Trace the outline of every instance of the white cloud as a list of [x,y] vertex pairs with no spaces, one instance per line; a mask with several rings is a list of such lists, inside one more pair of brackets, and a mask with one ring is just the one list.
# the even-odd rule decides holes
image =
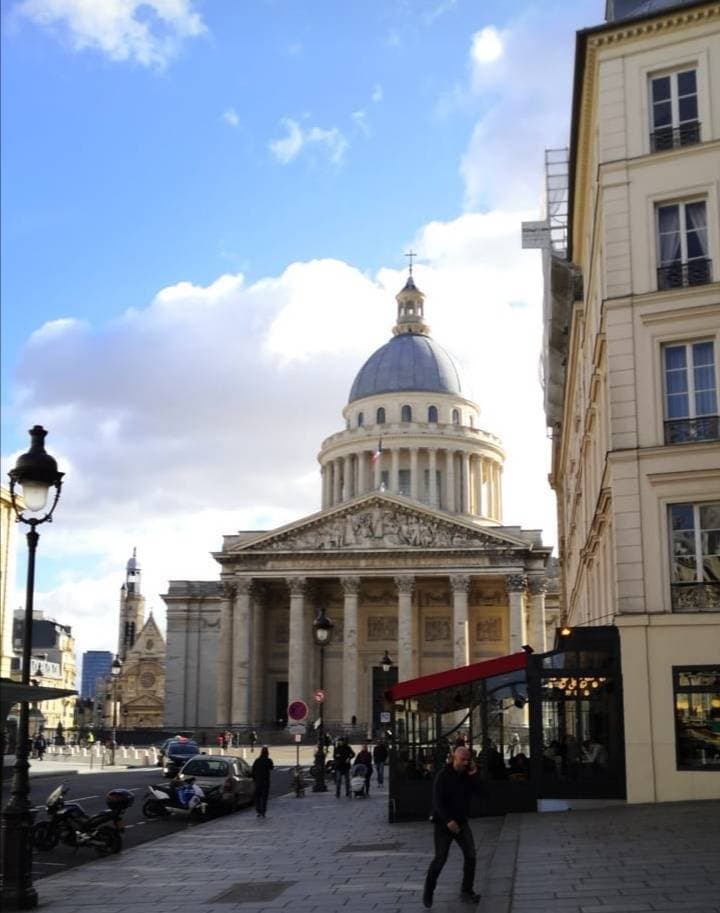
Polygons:
[[374,103],[378,103],[382,101],[384,96],[383,89],[380,84],[375,84],[372,91],[371,96],[371,101]]
[[134,60],[143,65],[161,69],[177,54],[184,40],[204,33],[206,28],[199,13],[193,9],[193,0],[23,0],[16,8],[17,12],[38,25],[51,28],[58,27],[66,34],[75,50],[96,49],[115,61]]
[[232,106],[224,111],[222,115],[222,119],[225,123],[231,127],[235,128],[239,127],[240,121],[239,117],[236,111]]
[[[540,201],[544,148],[567,145],[575,29],[597,19],[597,0],[578,0],[569,8],[564,5],[545,5],[531,10],[499,32],[492,26],[487,26],[473,35],[468,56],[468,77],[465,86],[456,86],[440,100],[439,108],[442,114],[454,109],[476,107],[482,112],[475,124],[460,167],[465,186],[465,208],[469,209],[536,207]],[[538,47],[552,47],[552,52],[538,57]]]
[[315,126],[305,129],[296,121],[290,118],[285,118],[280,122],[286,131],[286,135],[276,140],[269,141],[268,147],[275,158],[282,164],[287,164],[294,160],[303,150],[312,149],[321,149],[333,164],[340,164],[348,146],[348,141],[338,128],[325,129]]
[[473,35],[471,50],[471,58],[474,63],[480,65],[491,63],[498,59],[501,55],[503,51],[503,45],[501,35],[495,27],[491,26],[487,26]]
[[367,137],[371,135],[371,129],[368,120],[366,111],[362,109],[352,112],[352,120],[356,128],[363,136]]
[[[223,275],[205,287],[181,281],[101,327],[56,320],[33,335],[21,359],[17,382],[24,395],[15,403],[22,429],[41,421],[50,431],[48,446],[67,474],[57,518],[43,540],[43,554],[66,567],[57,585],[39,588],[37,606],[76,628],[80,649],[115,647],[118,591],[132,546],[138,546],[148,604],[164,622],[164,605],[158,595],[172,578],[217,579],[218,567],[209,553],[220,548],[222,535],[239,529],[270,528],[319,509],[320,484],[316,456],[321,440],[342,428],[341,415],[354,375],[371,352],[388,340],[395,315],[394,296],[405,280],[405,269],[384,269],[372,277],[341,261],[326,259],[292,263],[280,274],[247,284],[241,275]],[[508,454],[504,479],[505,521],[529,528],[545,526],[547,542],[554,540],[554,510],[546,479],[548,462],[537,370],[541,334],[539,258],[519,249],[519,226],[526,212],[499,211],[426,224],[413,240],[422,260],[415,267],[416,280],[427,296],[427,314],[435,338],[456,355],[481,407],[481,426],[501,436]]]

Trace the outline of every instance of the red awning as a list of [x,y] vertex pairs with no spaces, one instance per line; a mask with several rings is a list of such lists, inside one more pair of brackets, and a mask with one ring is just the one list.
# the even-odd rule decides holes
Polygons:
[[401,700],[461,685],[526,668],[528,654],[524,651],[440,672],[397,683],[388,689],[386,693],[391,701]]

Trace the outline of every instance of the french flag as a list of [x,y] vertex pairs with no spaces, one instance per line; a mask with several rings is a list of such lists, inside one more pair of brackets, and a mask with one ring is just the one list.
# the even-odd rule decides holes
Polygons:
[[382,440],[380,437],[376,450],[372,453],[371,461],[372,465],[375,465],[379,459],[383,451],[382,444]]

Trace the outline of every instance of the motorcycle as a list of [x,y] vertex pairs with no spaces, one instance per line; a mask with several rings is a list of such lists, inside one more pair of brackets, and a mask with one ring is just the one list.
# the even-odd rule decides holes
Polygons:
[[79,803],[73,802],[65,803],[65,796],[69,790],[69,786],[61,785],[50,793],[46,801],[48,819],[35,824],[31,832],[32,846],[41,851],[51,851],[59,842],[77,849],[84,846],[92,846],[100,856],[121,852],[122,846],[123,815],[134,802],[134,795],[126,789],[115,789],[108,792],[105,798],[107,809],[95,815],[88,815]]
[[194,777],[181,780],[174,780],[167,784],[156,784],[148,786],[148,795],[142,807],[142,812],[145,817],[150,819],[167,816],[175,812],[187,813],[193,817],[201,817],[206,815],[209,807],[222,802],[218,786],[205,791],[195,783]]

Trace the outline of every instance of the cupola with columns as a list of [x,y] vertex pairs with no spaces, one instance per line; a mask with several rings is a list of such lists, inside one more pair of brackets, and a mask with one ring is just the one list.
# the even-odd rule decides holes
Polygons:
[[405,285],[396,297],[398,314],[392,338],[368,359],[357,374],[343,413],[345,429],[327,438],[321,445],[322,508],[328,508],[373,490],[383,490],[489,526],[502,524],[502,471],[505,455],[499,438],[479,427],[480,407],[465,394],[460,372],[449,354],[431,338],[424,312],[425,296],[415,283],[411,269]]

